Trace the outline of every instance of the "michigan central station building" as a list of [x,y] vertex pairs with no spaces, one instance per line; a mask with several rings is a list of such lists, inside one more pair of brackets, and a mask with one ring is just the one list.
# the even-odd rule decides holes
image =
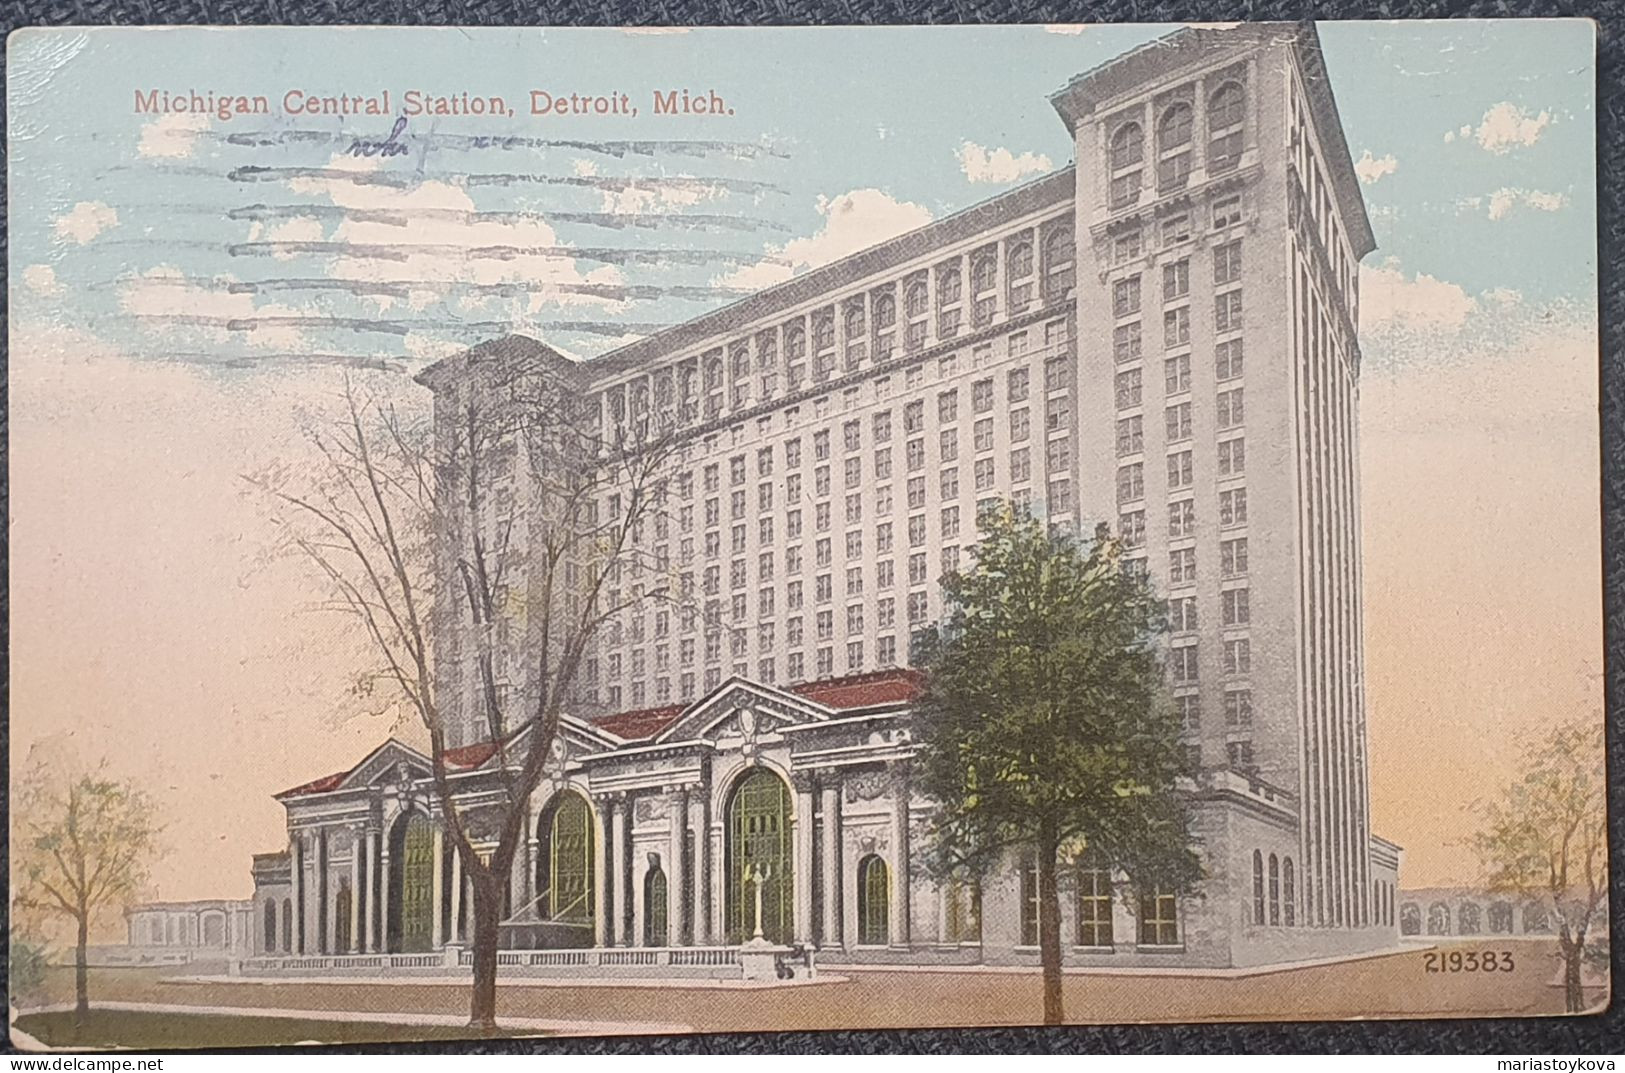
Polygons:
[[[592,360],[574,361],[522,335],[488,341],[419,374],[441,411],[484,361],[531,361],[568,381],[607,424],[650,409],[672,421],[682,445],[672,504],[640,534],[650,556],[690,579],[703,615],[637,608],[608,626],[582,667],[582,705],[567,714],[511,877],[502,963],[652,973],[725,972],[756,923],[749,874],[759,874],[765,939],[831,964],[1037,965],[1036,870],[1018,852],[977,882],[938,882],[926,868],[934,804],[912,789],[911,634],[941,617],[940,575],[967,561],[979,502],[998,496],[1084,534],[1106,521],[1168,602],[1167,680],[1198,775],[1184,783],[1206,876],[1194,895],[1138,890],[1100,861],[1067,875],[1061,928],[1068,966],[1240,967],[1357,954],[1395,945],[1398,848],[1371,832],[1363,671],[1358,424],[1358,264],[1375,244],[1313,25],[1182,29],[1076,77],[1050,98],[1075,143],[1074,165]],[[390,739],[355,766],[283,792],[289,848],[255,857],[251,971],[408,969],[469,962],[471,898],[420,751]],[[464,639],[451,624],[434,641],[443,706],[461,712],[450,743],[451,780],[474,800],[493,784]]]

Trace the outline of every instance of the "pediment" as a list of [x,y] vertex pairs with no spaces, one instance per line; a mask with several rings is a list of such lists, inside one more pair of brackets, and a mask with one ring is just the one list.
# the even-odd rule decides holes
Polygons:
[[337,789],[346,790],[378,786],[390,786],[403,782],[409,782],[428,777],[431,773],[431,763],[428,757],[396,739],[390,738],[364,759],[342,780]]
[[755,738],[779,732],[786,727],[825,721],[832,715],[829,709],[806,699],[769,686],[739,678],[731,678],[707,696],[699,700],[656,737],[654,741],[663,743],[703,739],[714,740],[731,737]]

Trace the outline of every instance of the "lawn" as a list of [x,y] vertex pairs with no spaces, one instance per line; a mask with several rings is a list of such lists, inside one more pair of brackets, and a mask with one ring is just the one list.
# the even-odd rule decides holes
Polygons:
[[[143,1051],[168,1051],[180,1049],[269,1047],[301,1043],[347,1044],[380,1042],[475,1039],[479,1034],[463,1026],[397,1025],[383,1023],[101,1010],[93,1008],[83,1026],[76,1026],[72,1011],[22,1015],[15,1021],[17,1029],[50,1046],[97,1048],[114,1046]],[[498,1032],[500,1036],[531,1035],[536,1033]]]

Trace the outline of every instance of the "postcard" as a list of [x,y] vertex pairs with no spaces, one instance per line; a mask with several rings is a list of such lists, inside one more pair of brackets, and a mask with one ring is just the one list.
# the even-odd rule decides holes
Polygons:
[[174,1048],[524,1036],[1095,1023],[1537,1016],[1597,1012],[1609,1003],[1599,495],[1594,29],[1586,20],[738,29],[50,28],[9,38],[12,1042],[28,1048]]

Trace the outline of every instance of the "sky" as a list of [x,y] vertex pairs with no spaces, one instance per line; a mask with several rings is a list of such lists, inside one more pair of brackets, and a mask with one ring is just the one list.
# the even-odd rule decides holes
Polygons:
[[[241,476],[303,461],[302,426],[331,407],[345,370],[423,406],[406,373],[500,331],[523,331],[584,359],[1069,164],[1072,146],[1047,97],[1076,74],[1172,30],[1168,25],[989,28],[651,31],[330,29],[25,31],[10,38],[12,759],[20,766],[33,748],[68,748],[150,782],[169,823],[154,890],[166,898],[247,895],[249,856],[284,844],[274,792],[358,760],[401,719],[352,688],[363,652],[345,624],[315,607],[321,595],[304,564],[273,554],[274,525]],[[1328,68],[1379,247],[1363,262],[1361,423],[1368,699],[1374,830],[1406,847],[1405,885],[1472,880],[1467,804],[1509,776],[1518,734],[1601,709],[1593,45],[1589,22],[1321,23]],[[390,96],[394,110],[414,88],[426,96],[500,96],[516,115],[411,116],[387,156],[355,151],[390,136],[390,117],[282,115],[284,94]],[[137,114],[137,96],[159,90],[268,97],[272,115]],[[624,95],[639,115],[530,115],[532,94]],[[687,88],[724,114],[654,115],[653,92]]]

